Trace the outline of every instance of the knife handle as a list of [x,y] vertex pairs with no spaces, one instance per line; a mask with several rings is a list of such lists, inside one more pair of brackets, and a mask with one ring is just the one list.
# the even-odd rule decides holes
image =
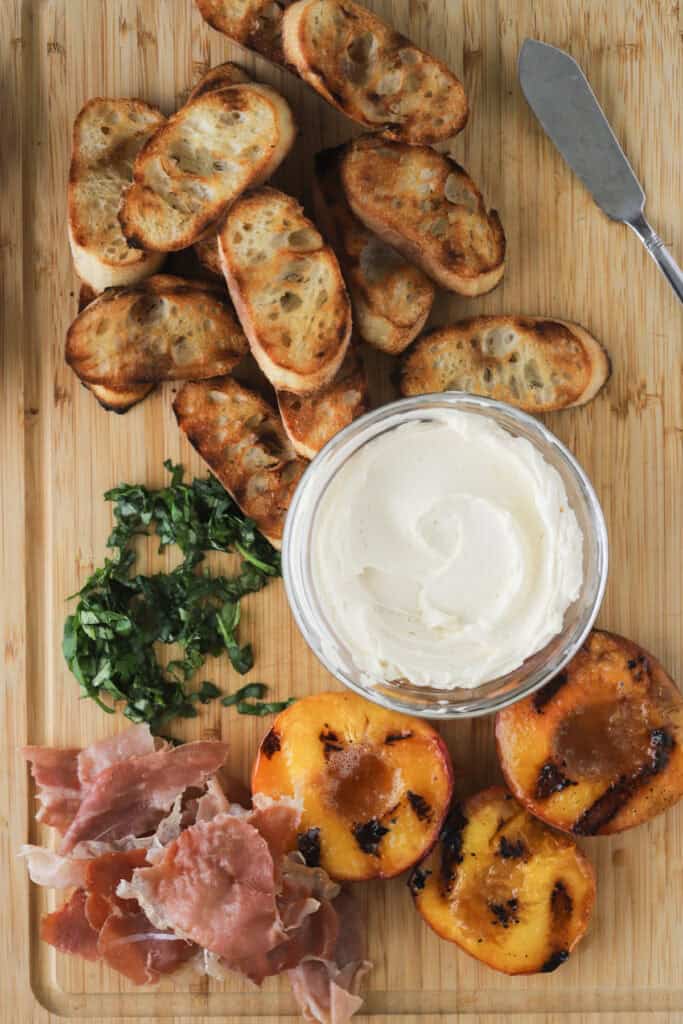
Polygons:
[[655,261],[671,286],[679,300],[683,305],[683,272],[667,248],[648,222],[642,212],[637,218],[627,221],[628,224],[644,244],[647,250]]

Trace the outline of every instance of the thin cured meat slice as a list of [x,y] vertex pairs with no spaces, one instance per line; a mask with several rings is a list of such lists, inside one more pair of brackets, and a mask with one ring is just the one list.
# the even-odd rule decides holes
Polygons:
[[160,750],[143,756],[129,758],[102,771],[87,790],[78,811],[63,840],[61,853],[69,853],[81,840],[114,840],[130,834],[139,836],[154,830],[175,800],[186,788],[202,786],[224,761],[227,754],[227,745],[210,741],[199,741],[170,749]]
[[62,952],[80,955],[89,960],[99,960],[98,945],[98,931],[92,927],[87,918],[85,911],[87,895],[84,891],[79,889],[57,910],[42,918],[40,933],[42,939]]
[[301,820],[302,810],[302,802],[288,797],[282,797],[276,800],[265,794],[253,794],[253,807],[247,820],[257,829],[267,842],[276,867],[281,863],[285,855],[296,848],[297,830]]
[[23,753],[30,764],[31,772],[37,787],[37,797],[40,807],[36,817],[39,822],[51,826],[64,833],[77,813],[82,795],[78,771],[78,756],[80,752],[77,748],[57,748],[30,746],[24,748]]
[[259,955],[277,945],[286,935],[280,923],[276,900],[276,881],[273,860],[266,842],[254,827],[243,819],[224,812],[210,821],[201,821],[186,830],[167,847],[164,858],[155,866],[136,871],[130,884],[119,888],[119,895],[136,897],[149,918],[160,929],[170,928],[178,935],[193,941],[221,957],[229,966],[251,956]]
[[122,900],[115,894],[120,881],[130,881],[134,871],[146,863],[146,851],[140,848],[124,852],[109,853],[87,862],[84,887],[88,893],[85,908],[86,915],[93,928],[100,932],[112,911],[127,912],[138,912],[137,904],[132,900]]
[[85,883],[86,871],[88,863],[87,859],[59,855],[55,852],[39,846],[25,844],[20,848],[19,855],[26,858],[29,875],[34,884],[54,888],[65,888],[82,887]]
[[30,762],[31,770],[37,789],[37,797],[41,806],[37,816],[37,820],[56,829],[62,833],[66,832],[76,816],[87,789],[101,771],[134,756],[140,756],[155,751],[155,742],[147,724],[133,726],[114,737],[99,741],[82,750],[78,748],[57,748],[38,746],[25,747],[23,751],[25,758]]
[[357,993],[363,978],[372,966],[365,958],[365,942],[362,922],[357,904],[348,889],[343,889],[332,903],[337,915],[339,927],[335,944],[331,954],[309,957],[287,972],[293,993],[305,1020],[319,1024],[346,1024],[364,1003]]
[[125,912],[114,911],[108,916],[100,932],[97,950],[108,965],[139,985],[154,983],[160,980],[161,976],[171,974],[197,954],[197,945],[176,937],[173,933],[158,930],[149,920],[143,911],[139,909]]
[[102,771],[130,758],[142,756],[155,751],[155,742],[148,725],[146,723],[131,726],[118,734],[93,744],[80,751],[77,760],[78,777],[82,788],[88,787]]

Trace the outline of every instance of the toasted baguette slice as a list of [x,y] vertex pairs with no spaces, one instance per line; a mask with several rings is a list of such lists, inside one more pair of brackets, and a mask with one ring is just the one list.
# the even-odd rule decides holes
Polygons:
[[259,529],[276,548],[280,546],[286,512],[296,485],[305,470],[306,462],[298,459],[276,412],[265,400],[230,377],[186,384],[175,398],[174,409],[179,425],[212,472],[230,493],[246,515],[253,519]]
[[278,392],[277,397],[283,425],[298,455],[306,459],[312,459],[334,435],[368,410],[368,395],[367,378],[363,364],[354,348],[350,348],[339,372],[333,382],[321,391],[311,395],[297,395],[287,392]]
[[217,376],[229,372],[248,350],[247,342],[224,292],[203,282],[191,282],[162,275],[130,288],[108,290],[75,318],[67,333],[66,360],[82,381],[90,385],[103,385],[116,391],[128,391],[133,385]]
[[125,193],[119,215],[124,234],[132,245],[159,251],[175,251],[191,245],[215,222],[242,191],[273,173],[292,145],[295,135],[295,127],[289,106],[281,96],[267,86],[254,83],[245,83],[206,93],[183,107],[149,139],[136,158],[132,184]]
[[574,323],[541,317],[481,316],[438,329],[422,337],[406,355],[402,364],[400,388],[405,396],[451,390],[460,390],[504,401],[528,412],[539,413],[582,405],[594,398],[609,376],[610,364],[606,351],[585,329]]
[[68,187],[68,232],[75,268],[81,280],[97,294],[108,287],[132,284],[159,270],[164,258],[162,254],[145,252],[129,246],[121,230],[117,215],[122,193],[131,182],[133,162],[138,152],[149,137],[166,120],[158,110],[139,100],[95,98],[89,101],[78,114],[73,129],[72,153]]
[[433,304],[435,289],[430,279],[417,267],[409,263],[395,250],[382,241],[362,224],[350,209],[341,187],[339,166],[344,147],[319,152],[315,157],[314,202],[317,220],[339,258],[352,302],[354,327],[358,335],[372,346],[391,354],[401,353],[423,328]]
[[283,63],[284,59],[282,50],[281,27],[283,8],[289,4],[291,0],[220,0],[196,0],[197,6],[203,18],[214,28],[245,47],[255,51],[275,63]]
[[133,385],[129,388],[124,390],[118,390],[95,384],[85,385],[105,410],[121,415],[143,400],[155,389],[156,384],[147,384]]
[[196,256],[202,268],[223,281],[223,274],[217,236],[212,233],[194,244],[193,249]]
[[351,312],[349,300],[336,257],[313,224],[305,216],[296,200],[272,188],[262,188],[239,199],[230,209],[218,237],[223,269],[231,296],[256,361],[277,390],[307,393],[321,389],[331,382],[340,368],[348,347],[351,330]]
[[286,61],[294,66],[304,80],[349,118],[367,127],[384,130],[389,137],[414,144],[430,144],[450,138],[464,127],[468,112],[466,96],[461,82],[442,62],[420,49],[353,0],[298,0],[285,11],[282,23],[283,47]]
[[199,80],[190,93],[186,102],[190,103],[209,92],[214,92],[226,87],[233,85],[246,83],[251,81],[250,76],[238,66],[230,62],[226,62],[209,69]]
[[480,191],[464,170],[455,162],[427,147],[387,142],[375,137],[364,137],[348,145],[341,162],[341,180],[351,209],[367,227],[423,269],[438,285],[467,296],[476,296],[492,290],[504,274],[505,236],[496,210],[487,213]]

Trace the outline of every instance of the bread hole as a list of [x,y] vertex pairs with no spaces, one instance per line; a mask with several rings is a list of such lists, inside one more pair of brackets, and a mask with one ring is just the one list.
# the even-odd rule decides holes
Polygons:
[[269,313],[267,319],[270,321],[275,321],[280,318],[279,317],[279,313],[276,311],[272,311],[274,312]]
[[400,61],[405,65],[414,65],[419,62],[420,58],[418,51],[412,48],[400,49],[398,54]]
[[432,212],[439,209],[440,203],[438,199],[432,198],[428,198],[421,201],[420,206],[422,211],[426,213]]
[[310,252],[319,249],[323,246],[323,240],[319,233],[313,229],[309,228],[301,228],[290,233],[287,240],[289,248],[294,251],[303,252]]
[[104,125],[103,124],[100,128],[101,133],[106,136],[110,134],[111,130],[108,126]]
[[510,354],[509,358],[509,362],[514,364],[518,362],[519,358],[519,357],[518,353],[514,352]]
[[370,62],[376,48],[376,40],[372,33],[366,32],[354,38],[347,48],[346,55],[343,61],[343,66],[351,82],[355,84],[363,84],[368,78]]
[[217,160],[213,162],[213,169],[218,172],[223,172],[227,170],[229,165],[227,161],[223,160]]
[[515,399],[519,400],[520,396],[520,392],[519,385],[517,378],[514,374],[509,377],[508,383],[511,393]]
[[283,483],[288,484],[295,480],[298,474],[298,463],[295,461],[289,461],[283,468],[281,476]]
[[437,238],[443,238],[448,230],[449,223],[447,217],[440,217],[429,226],[430,234]]
[[280,305],[284,312],[288,313],[297,310],[302,306],[303,302],[300,296],[290,291],[285,291],[280,298]]
[[491,330],[484,334],[482,344],[482,350],[487,354],[499,359],[504,358],[508,354],[510,347],[516,343],[516,339],[514,333],[505,328],[498,327]]
[[476,212],[478,208],[478,201],[476,197],[459,177],[458,175],[451,173],[447,178],[444,187],[444,193],[445,197],[451,204],[464,206],[470,212]]
[[174,362],[177,366],[184,366],[193,361],[195,354],[194,347],[190,339],[185,337],[179,337],[173,341],[171,349],[171,355]]
[[490,367],[484,367],[483,375],[483,379],[485,384],[490,385],[493,379],[493,373]]
[[232,237],[233,244],[237,244],[241,243],[243,237],[241,233],[239,232],[235,232]]
[[110,325],[110,320],[107,318],[102,318],[98,323],[96,329],[96,335],[100,335],[106,332]]
[[431,99],[433,96],[433,92],[430,90],[429,90],[425,92],[425,96],[427,99]]
[[323,307],[327,303],[328,299],[328,292],[323,289],[317,294],[316,301],[316,308],[319,309]]
[[244,222],[246,223],[243,223],[242,227],[245,232],[250,232],[252,229],[252,224],[248,222]]
[[262,150],[260,146],[256,144],[253,144],[247,148],[245,152],[245,156],[249,159],[254,160],[258,158],[261,154]]
[[532,358],[527,361],[524,366],[524,379],[530,389],[539,389],[543,388],[543,379],[538,365],[535,359]]
[[403,73],[397,69],[393,69],[382,76],[376,86],[376,91],[379,96],[388,95],[392,95],[398,92],[401,88],[403,77]]
[[263,250],[259,250],[252,256],[251,262],[255,264],[261,263],[266,261],[267,257],[267,253]]

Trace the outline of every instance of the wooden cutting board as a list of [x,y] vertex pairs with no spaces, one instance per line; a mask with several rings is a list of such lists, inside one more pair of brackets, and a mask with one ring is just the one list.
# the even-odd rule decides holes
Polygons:
[[[259,992],[237,982],[221,988],[201,980],[142,993],[107,971],[59,956],[36,940],[39,914],[51,900],[30,887],[14,852],[27,838],[38,839],[26,770],[16,749],[24,742],[83,744],[124,725],[83,701],[59,654],[66,599],[101,560],[111,519],[101,494],[119,480],[160,484],[166,456],[203,471],[176,429],[167,389],[120,419],[101,410],[63,363],[64,332],[76,309],[76,286],[66,241],[65,190],[72,120],[85,100],[95,95],[138,95],[171,112],[205,68],[231,57],[284,92],[296,112],[302,136],[277,181],[308,202],[312,152],[348,137],[355,129],[288,74],[240,52],[202,22],[190,0],[4,0],[0,7],[0,211],[2,523],[3,709],[0,835],[4,880],[0,937],[1,1021],[40,1024],[62,1018],[92,1021],[169,1019],[206,1023],[293,1020],[286,985],[273,981]],[[669,289],[633,236],[601,215],[540,132],[516,83],[519,44],[530,35],[567,48],[583,65],[648,194],[651,221],[683,260],[683,59],[683,14],[668,0],[374,0],[371,6],[461,74],[471,101],[472,119],[453,150],[501,214],[510,247],[505,283],[481,300],[441,299],[434,314],[437,323],[473,312],[553,314],[583,322],[610,350],[614,370],[606,392],[587,408],[547,418],[580,459],[595,484],[609,525],[612,569],[600,622],[650,647],[675,676],[683,678],[683,315]],[[413,912],[403,880],[361,888],[374,963],[364,1020],[418,1024],[452,1021],[556,1020],[573,1010],[583,1020],[683,1020],[683,807],[628,835],[583,844],[597,869],[600,896],[590,934],[570,963],[550,977],[507,979],[480,966],[431,934]],[[266,681],[278,697],[335,687],[293,628],[280,582],[246,603],[244,638],[253,639],[258,661],[249,678]],[[456,764],[458,793],[465,794],[498,777],[491,740],[491,722],[478,720],[444,728]],[[185,736],[225,736],[231,743],[232,768],[246,775],[263,724],[208,706],[198,721],[176,732]],[[390,395],[387,361],[373,361],[375,392]],[[235,689],[238,677],[222,662],[209,673],[226,689]]]

